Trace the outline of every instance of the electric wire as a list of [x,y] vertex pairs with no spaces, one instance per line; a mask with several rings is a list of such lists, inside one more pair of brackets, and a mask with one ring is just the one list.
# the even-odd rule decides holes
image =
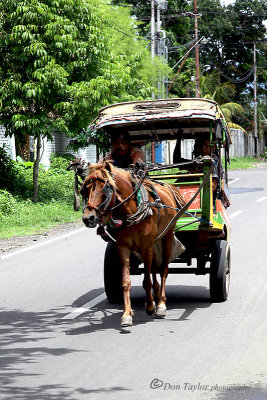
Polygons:
[[[249,14],[245,12],[233,12],[228,10],[224,11],[216,11],[198,10],[198,11],[197,15],[202,14],[226,15],[242,16],[249,17],[259,17],[266,18],[267,14],[257,14],[255,13]],[[106,5],[107,5],[115,7],[120,7],[131,8],[136,9],[150,10],[152,9],[147,7],[145,8],[140,5],[131,5],[107,3],[101,3],[99,4]],[[178,14],[188,14],[185,16],[195,16],[195,13],[189,10],[175,9],[169,9],[166,11],[171,12]],[[161,14],[164,16],[164,13]]]

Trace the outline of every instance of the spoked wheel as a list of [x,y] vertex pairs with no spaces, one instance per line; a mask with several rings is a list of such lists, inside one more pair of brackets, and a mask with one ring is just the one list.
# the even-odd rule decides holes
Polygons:
[[215,240],[211,255],[210,276],[210,294],[212,302],[223,302],[227,300],[229,290],[230,280],[230,248],[226,240]]
[[123,301],[122,278],[122,270],[121,265],[118,254],[117,247],[116,243],[112,242],[107,244],[104,260],[104,282],[105,290],[108,301],[112,304],[120,303]]

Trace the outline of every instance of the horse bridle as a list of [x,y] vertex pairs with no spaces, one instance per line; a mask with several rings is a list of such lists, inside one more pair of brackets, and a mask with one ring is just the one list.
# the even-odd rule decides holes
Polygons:
[[98,180],[104,183],[104,185],[102,189],[102,192],[106,198],[105,199],[101,204],[97,207],[93,204],[90,202],[91,192],[87,203],[87,204],[83,209],[83,213],[85,209],[89,209],[89,211],[94,210],[98,213],[104,215],[102,214],[107,214],[111,211],[106,212],[111,202],[113,194],[114,196],[114,203],[115,205],[116,197],[116,193],[113,187],[109,182],[109,180],[105,181],[105,180],[99,177],[95,176],[96,177],[91,177],[91,178],[88,183],[88,184],[95,183],[97,179]]

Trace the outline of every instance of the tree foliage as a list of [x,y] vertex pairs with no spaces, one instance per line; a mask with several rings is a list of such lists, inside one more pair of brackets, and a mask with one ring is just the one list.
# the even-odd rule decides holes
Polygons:
[[[108,23],[98,9],[96,0],[46,0],[41,1],[33,0],[21,2],[14,0],[8,0],[1,4],[1,13],[5,17],[2,23],[2,34],[0,38],[0,48],[2,56],[0,63],[0,81],[1,121],[6,127],[8,133],[23,133],[50,136],[52,129],[57,128],[68,133],[76,133],[89,122],[96,113],[99,107],[126,98],[131,95],[131,65],[125,67],[120,58],[110,51],[108,40]],[[148,95],[145,85],[138,85],[144,97]],[[139,93],[135,86],[135,94]]]
[[38,139],[37,147],[36,174],[37,179],[40,157],[41,137],[51,138],[52,131],[56,129],[74,136],[94,118],[100,108],[110,103],[149,97],[151,92],[150,84],[138,75],[138,81],[133,79],[139,61],[113,53],[109,42],[110,30],[109,21],[100,9],[98,0],[7,0],[0,3],[0,22],[1,26],[0,43],[0,124],[5,125],[7,135],[32,135]]

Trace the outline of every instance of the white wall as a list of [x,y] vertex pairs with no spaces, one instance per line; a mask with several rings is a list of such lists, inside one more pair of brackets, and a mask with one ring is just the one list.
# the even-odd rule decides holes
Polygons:
[[78,152],[72,151],[66,148],[69,144],[70,140],[65,134],[61,132],[55,131],[52,136],[53,136],[53,141],[44,140],[43,155],[41,159],[41,163],[48,167],[50,164],[49,157],[54,153],[64,154],[69,153],[88,162],[95,163],[96,161],[96,146],[92,145],[86,147],[78,150]]
[[3,147],[4,144],[7,145],[7,148],[9,152],[9,155],[11,159],[16,160],[16,156],[15,141],[14,136],[10,137],[6,137],[5,134],[5,130],[4,126],[0,126],[0,147]]

